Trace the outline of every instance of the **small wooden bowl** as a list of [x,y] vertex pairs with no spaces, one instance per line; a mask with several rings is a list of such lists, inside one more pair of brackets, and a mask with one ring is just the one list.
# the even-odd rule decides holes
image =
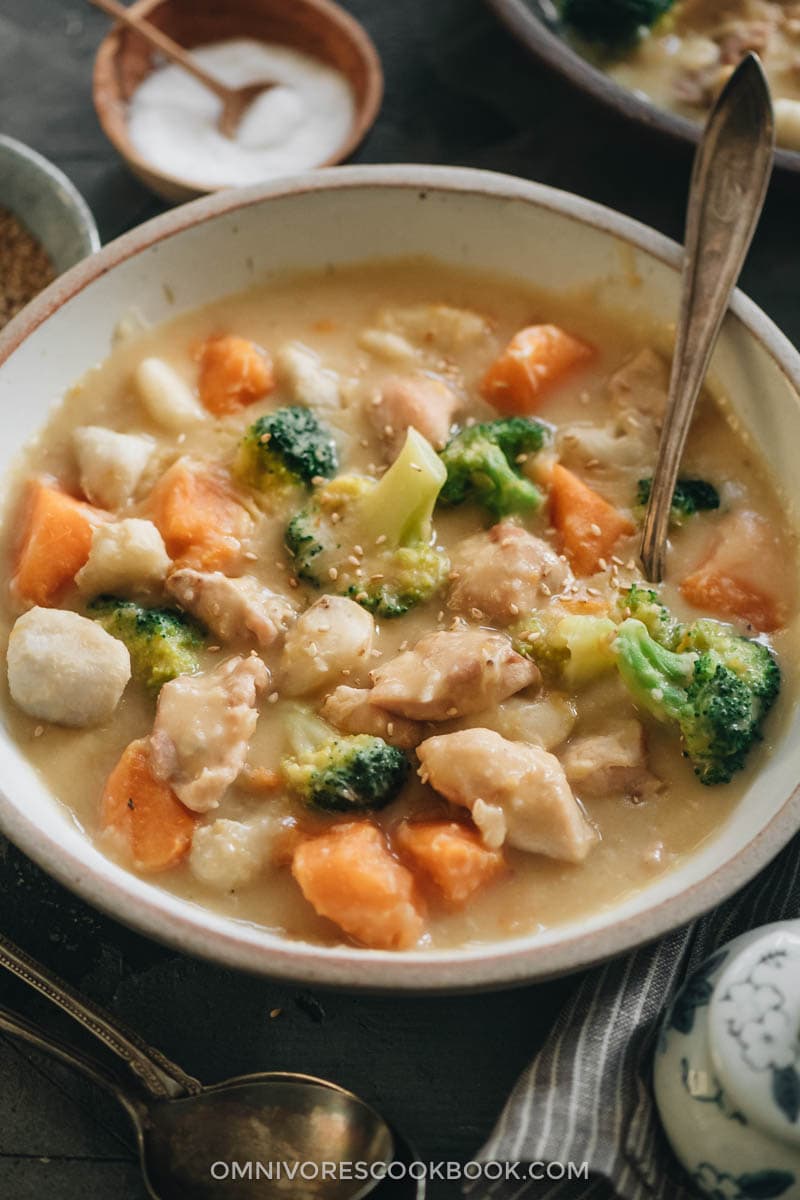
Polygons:
[[[375,120],[383,95],[383,74],[376,48],[361,24],[330,0],[230,0],[223,4],[216,0],[139,0],[131,6],[131,13],[145,17],[187,48],[238,37],[282,44],[311,54],[339,70],[349,80],[355,96],[355,114],[352,129],[342,146],[321,167],[342,162],[352,154]],[[128,136],[127,113],[129,99],[154,67],[154,52],[137,33],[117,24],[103,40],[96,55],[93,82],[94,103],[102,129],[137,177],[156,193],[170,202],[183,202],[222,188],[203,188],[154,168],[135,149]]]

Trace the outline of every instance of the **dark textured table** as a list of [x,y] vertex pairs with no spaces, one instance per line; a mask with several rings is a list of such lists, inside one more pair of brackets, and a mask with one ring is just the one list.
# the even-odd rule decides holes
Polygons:
[[[571,988],[568,980],[487,996],[417,999],[317,993],[236,974],[164,949],[105,918],[59,888],[12,847],[0,844],[0,928],[139,1030],[193,1073],[208,1081],[255,1069],[290,1069],[325,1075],[363,1094],[405,1131],[425,1158],[466,1160],[485,1138],[513,1082],[547,1032]],[[691,158],[684,148],[650,140],[584,99],[526,57],[476,0],[349,0],[347,5],[368,27],[384,60],[387,93],[378,124],[356,157],[359,162],[415,161],[473,165],[519,174],[590,196],[678,237]],[[72,177],[91,205],[105,241],[161,211],[158,202],[129,175],[101,134],[90,100],[90,66],[105,20],[80,0],[0,0],[0,131],[18,137],[50,157]],[[144,1198],[126,1124],[111,1101],[52,1063],[9,1040],[0,1039],[0,1196],[12,1200]],[[745,286],[796,341],[800,336],[800,305],[795,303],[799,190],[794,184],[776,182],[745,276]],[[51,1017],[14,982],[0,977],[0,1001]],[[433,1196],[456,1195],[455,1189],[440,1185]]]

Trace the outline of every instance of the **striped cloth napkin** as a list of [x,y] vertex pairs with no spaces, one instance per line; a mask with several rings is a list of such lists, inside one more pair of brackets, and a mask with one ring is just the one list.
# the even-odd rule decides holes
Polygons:
[[800,914],[800,836],[748,885],[709,915],[624,958],[614,960],[582,976],[544,1046],[518,1082],[489,1141],[476,1156],[478,1160],[506,1163],[589,1164],[589,1179],[556,1182],[511,1180],[477,1181],[465,1189],[470,1196],[498,1200],[686,1200],[696,1200],[696,1194],[666,1143],[651,1094],[651,1063],[662,1012],[679,986],[714,950],[737,935],[760,925]]

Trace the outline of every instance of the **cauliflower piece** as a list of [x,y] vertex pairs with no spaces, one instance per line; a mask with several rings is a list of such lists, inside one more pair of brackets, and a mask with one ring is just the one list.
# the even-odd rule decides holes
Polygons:
[[177,676],[161,688],[154,727],[150,740],[151,763],[156,777],[170,784],[178,799],[192,811],[205,812],[218,806],[227,788],[236,780],[245,764],[250,741],[257,723],[257,700],[269,685],[270,675],[265,665],[256,655],[234,657],[207,674]]
[[82,426],[74,431],[73,442],[80,474],[80,485],[84,494],[92,503],[109,510],[120,509],[131,499],[152,455],[155,441],[144,435],[125,434],[100,426]]
[[338,375],[333,371],[323,366],[318,356],[314,351],[300,343],[292,342],[281,347],[275,357],[279,381],[285,386],[294,402],[310,408],[338,408],[340,403],[340,383]]
[[130,656],[124,644],[107,633],[96,623],[72,611],[34,607],[17,620],[10,634],[7,653],[8,682],[12,699],[29,716],[53,723],[73,727],[85,727],[98,724],[112,715],[131,676]]
[[359,335],[358,342],[359,347],[376,357],[392,363],[409,363],[418,357],[418,353],[414,346],[400,334],[378,329],[366,329]]
[[508,739],[540,746],[547,751],[567,741],[577,721],[577,710],[574,702],[566,696],[555,692],[530,699],[515,696],[491,708],[447,724],[447,733],[476,727],[490,729]]
[[139,398],[150,417],[158,424],[169,430],[181,431],[206,419],[206,413],[188,383],[167,363],[157,357],[149,357],[140,362],[134,374],[134,382]]
[[669,386],[669,368],[665,361],[652,349],[646,347],[625,363],[610,379],[608,389],[612,408],[619,414],[633,411],[654,423],[660,422],[663,417],[667,402]]
[[219,572],[204,572],[189,568],[181,568],[170,575],[166,585],[168,593],[174,597],[183,609],[195,616],[204,626],[223,642],[252,637],[262,649],[274,645],[285,632],[296,615],[294,607],[286,597],[271,591],[252,576],[230,578]]
[[271,813],[245,821],[220,818],[196,828],[189,857],[189,868],[199,881],[221,891],[229,891],[246,886],[254,881],[271,860],[276,838],[293,825],[292,817],[284,816],[277,821]]
[[82,593],[93,596],[106,594],[125,595],[150,591],[163,582],[171,565],[161,534],[151,521],[138,518],[129,518],[114,524],[101,525],[94,529],[89,559],[74,579]]
[[354,600],[340,596],[324,595],[302,614],[287,635],[280,666],[281,692],[286,695],[300,696],[340,682],[343,678],[355,680],[368,671],[376,624],[371,614]]
[[562,762],[568,781],[582,796],[599,797],[616,794],[644,800],[662,789],[662,782],[649,770],[644,729],[638,720],[629,719],[617,722],[604,732],[577,738],[568,746],[562,756]]
[[418,747],[421,777],[451,802],[468,808],[490,846],[496,846],[502,832],[510,845],[522,850],[574,863],[584,862],[597,837],[574,796],[558,758],[539,747],[511,741],[488,729],[474,729],[429,738]]

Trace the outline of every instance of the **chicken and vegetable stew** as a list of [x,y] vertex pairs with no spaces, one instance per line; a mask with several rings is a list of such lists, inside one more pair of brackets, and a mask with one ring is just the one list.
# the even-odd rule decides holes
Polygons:
[[768,77],[775,102],[777,140],[785,149],[800,150],[800,2],[791,0],[562,0],[560,8],[569,29],[578,36],[580,47],[620,83],[652,99],[656,104],[695,120],[703,118],[740,60],[750,52],[758,53]]
[[595,298],[543,296],[510,281],[464,275],[427,263],[406,261],[288,279],[124,339],[62,402],[14,471],[5,522],[8,728],[50,786],[107,855],[186,898],[296,939],[395,950],[475,944],[535,931],[606,907],[669,870],[719,829],[758,768],[794,683],[786,649],[794,620],[795,547],[783,506],[746,435],[710,396],[702,401],[674,501],[670,584],[654,591],[640,577],[635,551],[667,393],[664,332],[603,313]]

